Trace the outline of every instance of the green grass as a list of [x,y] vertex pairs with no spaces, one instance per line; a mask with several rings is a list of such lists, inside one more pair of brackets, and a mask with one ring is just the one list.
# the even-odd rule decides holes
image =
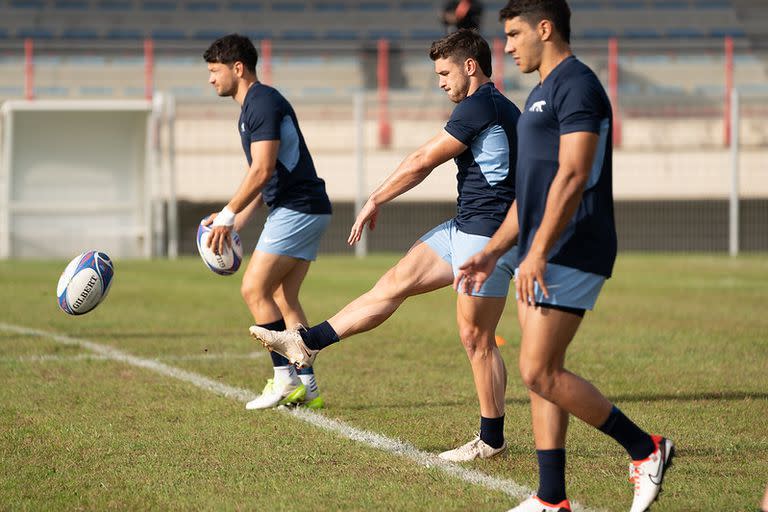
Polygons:
[[[241,404],[147,370],[94,358],[33,359],[45,355],[70,356],[88,353],[45,337],[0,334],[0,510],[108,509],[267,510],[444,510],[503,511],[516,504],[509,496],[472,485],[394,455],[343,438],[274,411],[246,412]],[[755,511],[768,479],[768,313],[768,258],[685,255],[622,255],[594,313],[589,314],[569,352],[568,368],[591,380],[641,426],[675,439],[679,454],[655,511]],[[411,299],[381,328],[338,344],[323,353],[316,367],[327,407],[322,414],[353,426],[409,442],[423,451],[436,452],[466,441],[478,427],[478,410],[470,369],[456,334],[454,295],[450,289]],[[247,354],[259,350],[246,335],[250,317],[239,296],[239,276],[223,278],[206,271],[197,258],[172,262],[117,262],[115,283],[106,302],[89,315],[71,318],[57,310],[54,287],[65,262],[0,262],[0,322],[83,338],[150,359],[184,355]],[[631,499],[624,452],[613,441],[574,419],[568,439],[568,495],[590,507],[613,511],[628,510]],[[498,331],[509,342],[501,348],[509,369],[506,433],[511,449],[506,457],[465,466],[533,487],[537,477],[526,395],[517,377],[518,332],[513,304],[509,304]],[[323,257],[311,268],[301,298],[312,321],[321,321],[368,288],[397,257],[380,254],[360,261],[344,257]],[[258,391],[271,373],[268,359],[202,358],[165,361],[232,386]]]

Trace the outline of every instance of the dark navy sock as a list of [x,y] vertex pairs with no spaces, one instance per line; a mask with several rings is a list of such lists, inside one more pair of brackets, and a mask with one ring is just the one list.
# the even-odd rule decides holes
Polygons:
[[303,330],[299,331],[300,334],[307,347],[313,350],[320,350],[340,340],[337,334],[331,325],[326,321],[305,331]]
[[566,454],[565,449],[552,449],[548,450],[536,450],[539,469],[539,487],[537,493],[538,498],[550,504],[557,504],[566,499],[565,476],[565,472]]
[[313,367],[309,366],[309,367],[296,368],[298,369],[296,371],[298,375],[313,375],[314,373]]
[[501,448],[504,442],[504,416],[496,418],[487,418],[481,416],[480,429],[480,439],[490,446],[496,449]]
[[611,437],[623,446],[633,460],[641,460],[647,458],[655,449],[654,443],[650,435],[641,429],[628,418],[615,406],[613,406],[610,415],[604,424],[598,428]]
[[[276,352],[272,351],[270,354],[273,363],[273,367],[279,367],[290,366],[291,364],[289,360]],[[257,325],[260,327],[273,331],[282,331],[286,329],[286,325],[283,318],[276,321],[271,323]]]

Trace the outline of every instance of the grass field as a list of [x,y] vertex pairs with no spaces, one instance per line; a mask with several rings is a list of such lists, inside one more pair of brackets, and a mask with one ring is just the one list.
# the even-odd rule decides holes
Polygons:
[[[437,464],[426,456],[467,441],[480,422],[469,366],[456,334],[452,290],[411,299],[380,329],[339,343],[322,354],[315,369],[327,406],[319,415],[244,410],[243,397],[260,390],[271,371],[268,357],[246,336],[250,317],[239,296],[239,276],[222,278],[205,270],[198,258],[170,262],[116,262],[116,278],[108,299],[91,314],[72,318],[57,310],[54,287],[65,262],[0,262],[0,510],[405,510],[505,511],[518,502],[516,485],[535,487],[537,478],[527,400],[517,374],[518,333],[513,304],[509,304],[498,332],[509,342],[500,348],[510,371],[505,430],[511,448],[505,457],[457,466]],[[689,255],[622,255],[594,313],[589,314],[570,351],[568,367],[591,380],[641,425],[676,440],[678,455],[655,511],[755,511],[768,479],[768,360],[768,259],[764,255],[737,258]],[[569,436],[568,484],[570,497],[591,510],[628,511],[631,495],[624,452],[608,438],[574,419]],[[323,257],[312,267],[301,298],[312,321],[321,321],[370,286],[396,256],[378,255],[359,261],[344,257]],[[222,385],[210,392],[207,378]]]

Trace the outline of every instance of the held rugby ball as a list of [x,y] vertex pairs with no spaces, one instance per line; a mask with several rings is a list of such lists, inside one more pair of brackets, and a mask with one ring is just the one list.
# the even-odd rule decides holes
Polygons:
[[114,272],[113,263],[107,254],[97,251],[87,251],[74,258],[67,266],[58,281],[57,290],[58,306],[66,313],[72,315],[82,315],[92,310],[105,299],[112,283]]
[[238,270],[243,258],[243,251],[241,241],[239,235],[233,229],[231,233],[232,245],[225,248],[222,254],[215,254],[211,248],[207,247],[207,241],[211,230],[211,226],[204,226],[201,222],[198,227],[196,238],[198,251],[205,265],[212,271],[220,275],[229,275],[233,274]]

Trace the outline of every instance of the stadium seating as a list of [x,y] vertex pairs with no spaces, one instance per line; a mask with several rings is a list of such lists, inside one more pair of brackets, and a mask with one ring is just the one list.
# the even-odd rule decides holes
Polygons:
[[[10,38],[75,39],[123,39],[126,32],[168,41],[198,40],[208,33],[269,31],[272,38],[293,41],[306,40],[360,41],[385,37],[396,40],[426,40],[444,33],[438,17],[442,0],[314,0],[310,1],[276,0],[249,1],[203,0],[184,0],[177,2],[166,0],[0,0],[0,31]],[[592,40],[616,37],[636,40],[720,38],[727,35],[743,39],[761,31],[759,26],[748,30],[749,18],[739,14],[742,9],[738,0],[572,0],[575,35]],[[497,12],[504,2],[486,1],[482,28],[486,34],[498,34]],[[768,26],[762,26],[762,33],[768,36]]]

